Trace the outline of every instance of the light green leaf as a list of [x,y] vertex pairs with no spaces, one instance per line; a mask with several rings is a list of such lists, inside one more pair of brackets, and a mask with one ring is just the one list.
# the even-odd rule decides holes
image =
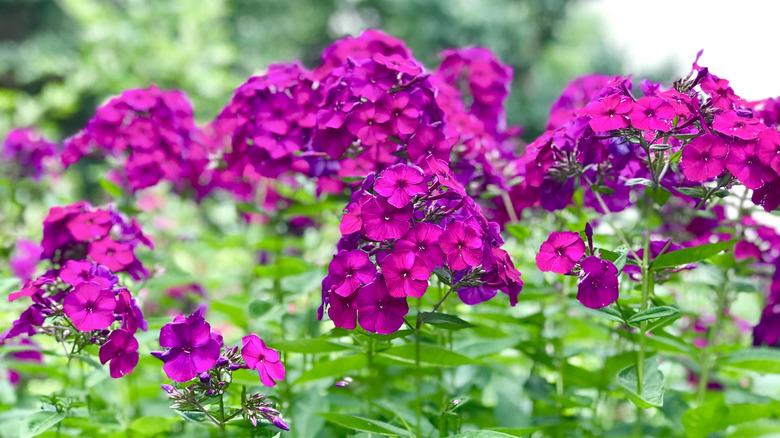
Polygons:
[[261,277],[276,279],[280,279],[284,277],[302,274],[308,270],[309,266],[299,258],[289,257],[280,257],[274,264],[265,266],[256,266],[254,269],[255,274]]
[[737,368],[755,371],[761,373],[769,373],[780,374],[780,350],[765,348],[747,348],[749,349],[738,350],[730,353],[722,357],[718,361],[720,365]]
[[351,355],[339,357],[338,359],[315,362],[312,369],[305,371],[293,384],[298,384],[327,377],[338,376],[342,376],[347,372],[363,368],[367,365],[367,359],[365,355],[359,354]]
[[136,418],[130,425],[128,429],[134,432],[134,435],[139,436],[153,436],[170,430],[173,424],[181,419],[171,417],[151,416]]
[[325,353],[349,350],[353,348],[346,345],[340,344],[324,339],[317,338],[315,339],[303,339],[287,341],[270,344],[269,347],[277,350],[289,352],[310,354],[319,353]]
[[409,432],[403,429],[384,422],[363,417],[332,413],[320,413],[327,421],[350,429],[364,432],[375,433],[381,435],[387,436],[410,437]]
[[[476,361],[460,354],[442,348],[431,344],[424,344],[420,346],[420,362],[422,366],[458,366],[478,363]],[[395,346],[376,355],[385,357],[408,364],[414,365],[416,361],[416,353],[414,344],[407,344],[405,345]]]
[[24,419],[20,428],[20,437],[23,438],[34,437],[48,430],[56,425],[66,417],[66,412],[42,411],[33,414]]
[[617,382],[628,394],[630,399],[639,408],[659,407],[663,405],[664,383],[664,375],[658,369],[658,361],[654,358],[649,358],[645,360],[643,370],[642,389],[641,393],[637,393],[637,386],[638,380],[636,363],[626,368],[617,373]]
[[659,306],[657,307],[652,307],[646,310],[633,315],[627,320],[631,324],[636,324],[643,321],[654,319],[661,318],[678,315],[680,312],[680,310],[674,307],[670,306]]
[[[449,438],[503,438],[521,436],[523,435],[513,435],[493,430],[483,430],[479,431],[471,431],[449,436]],[[539,429],[536,428],[532,428],[532,432]]]

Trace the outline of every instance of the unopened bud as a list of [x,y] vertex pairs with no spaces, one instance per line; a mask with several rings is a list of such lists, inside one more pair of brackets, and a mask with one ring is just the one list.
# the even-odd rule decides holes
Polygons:
[[216,363],[216,367],[217,366],[221,367],[227,365],[229,362],[228,358],[223,356],[221,356],[217,359]]
[[162,386],[161,384],[161,388],[170,394],[174,392],[175,390],[176,389],[172,386],[167,384],[163,384]]
[[211,396],[214,395],[215,391],[212,389],[208,389],[210,390],[205,391],[205,395],[207,396]]
[[91,343],[95,343],[97,342],[97,338],[93,336],[91,338],[90,336],[89,342]]
[[208,383],[211,379],[211,377],[209,373],[208,372],[204,372],[199,375],[199,378],[202,383]]
[[231,371],[235,371],[241,368],[241,366],[240,365],[235,363],[230,363],[228,367]]
[[283,430],[288,431],[290,430],[289,425],[283,420],[279,417],[275,417],[272,419],[272,423],[277,427]]

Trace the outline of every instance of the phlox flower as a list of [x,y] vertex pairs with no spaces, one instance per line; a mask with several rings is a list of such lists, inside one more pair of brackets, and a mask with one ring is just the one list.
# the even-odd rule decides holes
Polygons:
[[443,231],[442,228],[434,224],[421,222],[416,224],[401,238],[396,241],[394,245],[394,249],[396,253],[411,252],[426,263],[428,268],[432,270],[441,265],[446,261],[446,256],[441,249],[439,245],[439,240]]
[[99,357],[101,364],[109,363],[110,374],[112,378],[118,378],[131,373],[138,362],[139,358],[138,349],[139,345],[138,342],[128,330],[118,329],[112,331],[108,336],[107,341],[101,347],[99,351]]
[[345,297],[350,295],[362,285],[370,283],[374,279],[376,272],[376,267],[371,261],[367,253],[361,250],[356,250],[348,251],[342,250],[335,256],[329,266],[329,276],[332,277],[334,289],[337,294]]
[[461,270],[470,266],[475,268],[482,260],[483,252],[482,250],[483,246],[482,233],[479,229],[468,222],[464,223],[455,221],[448,224],[444,231],[440,240],[440,247],[447,257],[447,262],[450,268],[454,270]]
[[743,140],[753,140],[757,138],[759,132],[766,127],[757,119],[741,117],[733,110],[729,110],[715,116],[712,126],[713,130],[728,136],[733,136]]
[[408,296],[418,298],[422,297],[427,289],[431,271],[422,259],[409,252],[391,254],[386,257],[379,263],[390,295],[397,298]]
[[637,129],[646,131],[655,130],[666,132],[671,129],[671,121],[675,116],[675,112],[672,106],[662,98],[645,96],[639,99],[635,102],[629,115],[631,125]]
[[542,271],[546,272],[550,271],[559,274],[566,274],[572,270],[576,264],[585,253],[585,245],[578,232],[554,232],[549,235],[547,240],[541,245],[539,253],[536,256],[536,263],[538,268]]
[[284,366],[280,360],[279,354],[274,350],[267,347],[262,340],[256,334],[251,334],[242,338],[243,345],[241,349],[241,355],[249,369],[258,371],[263,384],[270,387],[275,386],[277,381],[282,381],[285,377],[285,370]]
[[585,109],[585,114],[592,119],[589,122],[590,127],[596,132],[613,130],[623,128],[629,126],[628,114],[632,111],[632,101],[624,96],[616,93],[605,97],[598,101],[591,102]]
[[410,221],[412,217],[412,210],[411,205],[407,205],[403,208],[396,208],[383,199],[376,197],[367,201],[363,206],[361,211],[366,236],[372,240],[380,241],[400,238],[407,232],[410,227]]
[[771,168],[762,164],[757,152],[757,143],[754,141],[741,141],[737,140],[730,144],[729,153],[725,161],[725,167],[744,185],[748,188],[754,190],[759,188],[766,182],[776,179],[778,176]]
[[423,172],[420,168],[399,163],[388,168],[381,172],[374,185],[374,189],[378,194],[387,198],[388,203],[398,208],[402,208],[408,204],[413,196],[420,195],[427,193],[428,189]]
[[71,320],[77,329],[83,331],[89,331],[108,328],[115,321],[114,312],[116,305],[115,294],[108,288],[99,283],[88,281],[77,285],[65,298],[63,302],[63,311]]
[[711,178],[717,177],[725,169],[725,159],[729,151],[729,148],[725,140],[719,136],[714,134],[705,134],[692,140],[683,150],[680,164],[684,175],[689,179],[693,181],[704,181]]
[[582,275],[578,284],[578,290],[577,299],[586,307],[595,309],[605,307],[616,301],[619,295],[618,282],[618,272],[616,267],[612,262],[601,259],[595,256],[589,256],[582,260],[581,265],[583,275]]
[[359,290],[357,295],[356,304],[359,310],[358,316],[358,320],[361,326],[366,330],[381,334],[389,334],[398,330],[404,324],[404,317],[408,312],[409,308],[406,298],[394,298],[389,293],[383,277],[379,276],[375,281]]
[[163,369],[168,377],[177,382],[185,382],[195,378],[198,374],[209,370],[215,365],[220,353],[220,344],[212,337],[211,326],[202,317],[201,311],[197,311],[187,318],[181,315],[175,318],[173,322],[163,326],[160,332],[160,346],[170,349],[164,352],[152,352],[153,355],[164,362]]

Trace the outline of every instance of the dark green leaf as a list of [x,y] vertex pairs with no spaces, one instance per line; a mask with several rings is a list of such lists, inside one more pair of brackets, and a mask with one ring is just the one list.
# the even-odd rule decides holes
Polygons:
[[657,187],[653,189],[646,187],[645,190],[647,196],[652,199],[655,204],[659,206],[664,206],[670,197],[672,193],[662,187]]
[[651,264],[652,270],[657,270],[670,267],[674,267],[697,262],[704,260],[732,247],[734,244],[733,240],[725,242],[720,242],[682,249],[665,253],[656,258]]
[[264,277],[276,279],[280,279],[287,276],[298,275],[307,271],[310,267],[306,263],[299,258],[289,257],[280,257],[273,265],[257,266],[254,268],[255,274],[260,277]]
[[582,309],[585,313],[595,316],[608,319],[612,321],[618,322],[624,324],[626,323],[622,316],[618,310],[612,307],[606,307],[598,309],[593,309],[587,308],[583,306]]
[[454,315],[435,312],[436,313],[428,312],[422,312],[419,317],[425,324],[435,325],[442,328],[453,330],[457,330],[466,328],[477,327],[470,323],[469,323]]
[[658,361],[654,358],[649,358],[645,360],[643,369],[642,390],[640,394],[637,390],[638,379],[636,363],[626,368],[617,373],[617,382],[627,393],[632,402],[639,408],[659,407],[663,405],[664,383],[664,376],[658,369]]

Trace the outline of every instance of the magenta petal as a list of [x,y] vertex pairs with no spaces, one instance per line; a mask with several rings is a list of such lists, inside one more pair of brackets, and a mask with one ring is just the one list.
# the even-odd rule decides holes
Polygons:
[[207,371],[215,365],[220,353],[220,347],[216,340],[210,339],[206,344],[200,347],[194,348],[191,350],[190,357],[195,370],[198,373]]

